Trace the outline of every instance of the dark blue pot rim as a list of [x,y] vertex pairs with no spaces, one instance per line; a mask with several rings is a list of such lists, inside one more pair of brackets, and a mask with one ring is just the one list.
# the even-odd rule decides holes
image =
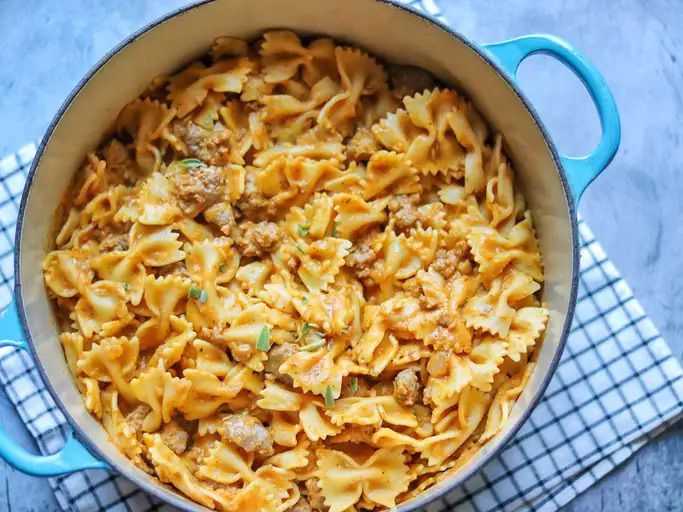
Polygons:
[[[568,337],[575,308],[578,285],[579,261],[578,229],[575,204],[562,163],[548,131],[535,110],[516,83],[509,78],[501,67],[479,46],[443,23],[409,6],[395,3],[390,0],[369,0],[408,12],[431,24],[471,50],[482,60],[496,71],[499,77],[506,82],[522,103],[545,139],[546,145],[555,163],[564,192],[571,225],[572,247],[572,269],[568,307],[558,346],[547,373],[522,416],[498,443],[495,449],[480,461],[463,471],[436,492],[421,495],[400,507],[401,512],[412,512],[445,495],[477,472],[509,443],[529,417],[541,399],[558,365]],[[20,322],[29,347],[43,382],[77,437],[94,454],[145,491],[151,493],[161,500],[181,510],[189,510],[183,499],[161,495],[158,484],[152,485],[118,465],[93,443],[70,414],[50,381],[41,364],[30,333],[23,303],[20,267],[21,255],[20,251],[25,209],[33,180],[44,151],[50,140],[54,130],[72,102],[87,82],[113,57],[144,34],[174,17],[211,3],[217,0],[203,0],[175,10],[152,22],[134,33],[101,58],[77,84],[64,102],[51,122],[38,147],[27,177],[19,208],[16,229],[14,255],[15,295]]]

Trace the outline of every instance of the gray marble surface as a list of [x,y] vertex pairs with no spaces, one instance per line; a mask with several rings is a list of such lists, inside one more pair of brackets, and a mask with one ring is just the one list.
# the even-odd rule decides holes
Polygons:
[[[562,36],[584,51],[604,74],[619,104],[623,126],[622,148],[612,164],[584,195],[581,206],[582,213],[680,360],[683,350],[683,295],[682,222],[683,162],[680,137],[683,114],[683,69],[678,61],[683,43],[683,4],[675,0],[614,0],[609,2],[549,0],[540,3],[532,0],[441,0],[448,19],[458,30],[477,41],[488,42],[533,32],[547,32]],[[39,138],[68,92],[96,61],[124,37],[165,12],[185,3],[181,0],[118,2],[111,0],[0,0],[0,156]],[[573,502],[565,510],[625,512],[646,510],[683,511],[683,426],[679,423]],[[587,94],[567,70],[549,58],[538,56],[521,65],[520,79],[560,147],[570,155],[588,152],[599,139],[599,125]],[[0,462],[0,510],[49,512],[58,508],[46,481],[20,474]],[[31,447],[32,441],[5,396],[0,393],[0,426],[10,431],[20,444]]]

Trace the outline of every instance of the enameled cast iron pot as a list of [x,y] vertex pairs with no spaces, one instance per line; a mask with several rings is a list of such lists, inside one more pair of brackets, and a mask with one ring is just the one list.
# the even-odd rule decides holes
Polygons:
[[[142,29],[106,56],[76,87],[53,121],[38,150],[22,198],[17,227],[15,257],[15,301],[0,322],[0,336],[7,339],[0,346],[14,346],[31,352],[46,386],[73,429],[63,450],[50,456],[37,456],[26,452],[0,431],[0,456],[17,469],[38,476],[58,475],[90,468],[115,469],[149,493],[181,509],[198,511],[206,509],[157,484],[150,476],[135,467],[110,441],[101,425],[87,413],[66,364],[58,338],[58,327],[44,286],[41,264],[51,244],[52,215],[85,153],[96,146],[123,106],[141,93],[154,76],[174,70],[207,51],[216,36],[229,35],[250,39],[271,28],[290,28],[302,34],[327,35],[359,46],[390,61],[424,67],[468,96],[494,130],[502,133],[533,216],[544,260],[545,278],[542,297],[551,313],[535,371],[513,409],[506,427],[456,474],[398,509],[402,511],[414,510],[460,485],[508,442],[531,413],[554,372],[566,340],[574,308],[579,269],[577,224],[575,205],[586,186],[609,164],[618,147],[621,127],[613,97],[596,68],[566,42],[549,35],[531,35],[491,45],[477,45],[443,25],[411,9],[382,0],[218,0],[199,3],[177,11]],[[602,124],[602,138],[595,152],[581,159],[562,156],[515,81],[516,69],[523,59],[539,51],[555,57],[577,74],[591,94]]]

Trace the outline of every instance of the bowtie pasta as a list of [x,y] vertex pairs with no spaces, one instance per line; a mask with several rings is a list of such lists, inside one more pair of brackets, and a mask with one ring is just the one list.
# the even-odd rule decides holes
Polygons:
[[277,30],[250,44],[231,37],[218,38],[207,56],[172,75],[155,78],[143,95],[122,108],[111,133],[86,160],[63,204],[53,251],[43,260],[44,280],[56,306],[66,360],[88,409],[133,464],[210,510],[283,512],[382,510],[407,501],[454,472],[464,461],[500,431],[533,368],[534,347],[545,330],[548,314],[537,296],[543,280],[541,257],[531,219],[498,135],[492,134],[469,102],[419,68],[382,63],[362,51],[325,38],[304,42],[291,31]]

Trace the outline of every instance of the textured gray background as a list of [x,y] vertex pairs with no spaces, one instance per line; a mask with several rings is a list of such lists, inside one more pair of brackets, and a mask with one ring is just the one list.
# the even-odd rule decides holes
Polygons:
[[[683,326],[683,260],[681,256],[683,171],[680,138],[683,115],[683,69],[678,61],[683,40],[683,4],[674,0],[548,1],[519,0],[441,0],[448,19],[458,30],[477,41],[488,42],[533,32],[548,32],[564,37],[586,53],[606,77],[619,105],[623,127],[622,148],[612,164],[584,195],[580,210],[680,360],[683,350],[680,334]],[[0,0],[0,157],[26,143],[39,139],[64,97],[88,69],[107,51],[136,29],[184,2],[180,0],[139,0],[127,2],[100,0]],[[680,423],[568,506],[570,511],[683,511],[683,428]],[[588,96],[569,72],[547,57],[534,57],[521,66],[520,79],[560,147],[571,155],[588,152],[599,138],[599,126]],[[58,509],[46,481],[20,474],[0,462],[0,510],[49,512]],[[4,394],[0,394],[0,425],[26,446],[33,444]]]

